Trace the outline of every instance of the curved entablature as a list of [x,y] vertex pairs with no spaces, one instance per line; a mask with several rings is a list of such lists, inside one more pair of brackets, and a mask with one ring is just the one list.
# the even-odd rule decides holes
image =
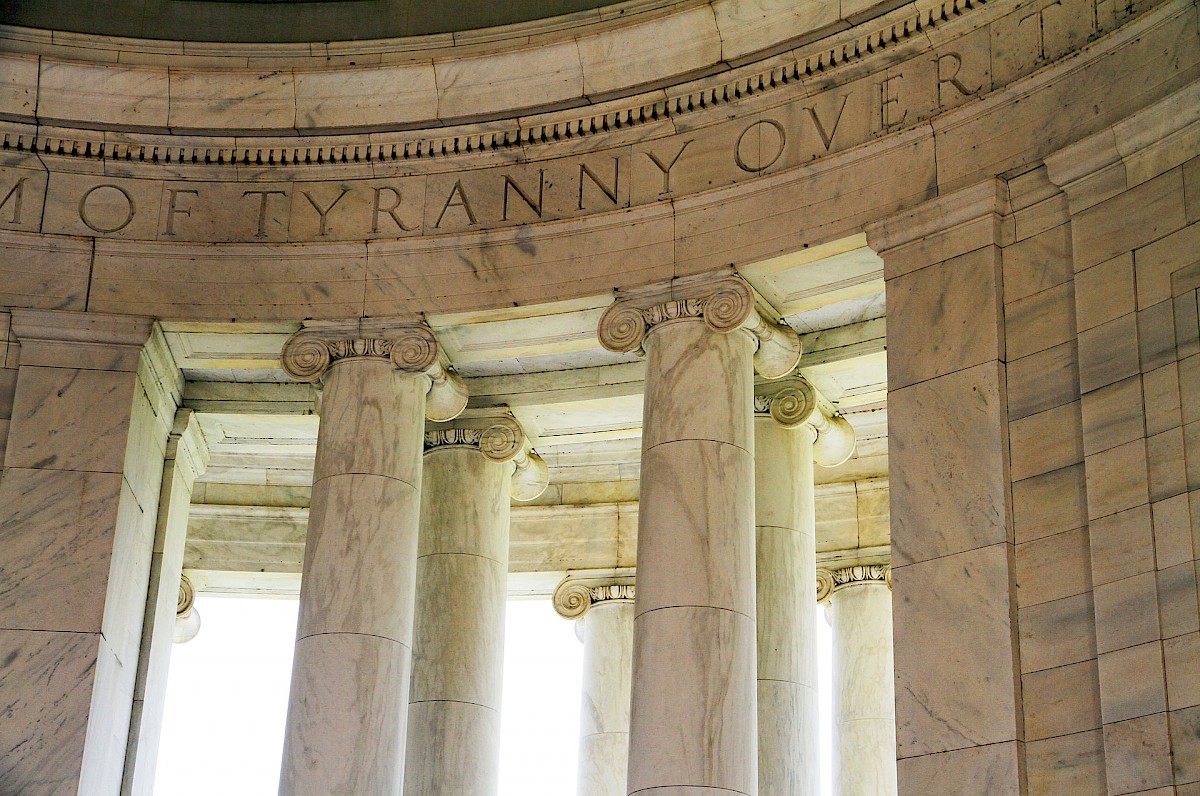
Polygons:
[[[52,127],[45,124],[52,80],[19,74],[1,99],[3,155],[0,165],[0,276],[0,305],[22,305],[33,295],[56,306],[149,314],[176,320],[282,320],[446,313],[574,298],[767,260],[858,233],[867,222],[987,178],[1034,167],[1048,155],[1188,86],[1200,73],[1195,3],[1182,0],[1112,4],[1109,0],[1069,0],[1037,10],[1006,0],[947,0],[895,11],[811,45],[664,90],[573,109],[431,131],[256,137],[228,135],[231,115],[208,118],[215,131],[205,135]],[[77,99],[69,116],[106,113]],[[38,289],[20,287],[31,278],[37,270]],[[268,107],[250,102],[246,114]]]

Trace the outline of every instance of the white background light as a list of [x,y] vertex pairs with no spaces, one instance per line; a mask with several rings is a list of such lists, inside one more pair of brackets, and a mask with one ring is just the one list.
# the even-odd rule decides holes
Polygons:
[[[201,593],[195,602],[203,623],[199,635],[190,643],[173,646],[162,740],[155,791],[162,796],[273,796],[277,792],[298,600],[232,597]],[[500,796],[562,796],[575,792],[583,645],[575,639],[573,623],[556,616],[548,600],[516,600],[508,603],[502,721]],[[822,717],[822,795],[830,795],[830,629],[823,616],[819,619],[820,705]]]

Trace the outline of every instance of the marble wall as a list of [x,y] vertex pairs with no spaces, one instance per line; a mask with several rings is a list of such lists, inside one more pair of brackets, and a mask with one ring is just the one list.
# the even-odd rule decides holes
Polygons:
[[1200,338],[1197,303],[1200,269],[1200,163],[1194,86],[1021,173],[953,193],[871,228],[870,238],[886,259],[889,312],[889,403],[900,793],[1063,794],[1200,794],[1200,614],[1197,578],[1200,418],[1193,409]]
[[11,328],[22,343],[0,501],[0,651],[0,792],[32,795],[64,793],[115,794],[119,792],[146,597],[165,445],[181,387],[160,334],[153,334],[149,319],[17,310]]
[[[1066,571],[1090,574],[1094,610],[1097,695],[1093,747],[1102,750],[1108,793],[1200,792],[1200,610],[1197,586],[1197,554],[1200,548],[1200,414],[1197,409],[1200,339],[1197,304],[1200,269],[1200,159],[1195,156],[1198,125],[1175,114],[1200,102],[1200,90],[1194,89],[1117,125],[1109,137],[1089,139],[1048,161],[1050,178],[1064,189],[1070,213],[1074,327],[1079,373],[1078,433],[1073,456],[1085,496],[1086,546],[1073,541]],[[1148,128],[1157,132],[1179,126],[1185,146],[1138,146]],[[1093,168],[1079,169],[1086,153]]]

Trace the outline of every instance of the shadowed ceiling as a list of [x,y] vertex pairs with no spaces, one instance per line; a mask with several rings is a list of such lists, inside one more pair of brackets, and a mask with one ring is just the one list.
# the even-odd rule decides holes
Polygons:
[[1,20],[6,24],[73,32],[128,37],[192,41],[285,43],[373,39],[451,33],[536,20],[614,5],[621,0],[401,0],[319,0],[304,2],[293,0],[0,0]]

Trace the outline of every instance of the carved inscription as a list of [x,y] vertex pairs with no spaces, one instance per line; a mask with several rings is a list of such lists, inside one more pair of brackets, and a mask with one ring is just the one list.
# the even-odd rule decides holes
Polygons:
[[[118,185],[106,183],[91,187],[79,198],[78,213],[80,219],[87,227],[95,232],[103,234],[119,232],[132,222],[136,214],[136,206],[133,198],[126,189]],[[114,202],[119,207],[114,211],[111,207],[105,212],[97,211],[94,206],[109,198],[108,193],[113,193],[123,198],[124,208],[119,210],[120,200]],[[89,204],[93,196],[100,197],[97,201]]]
[[435,161],[380,165],[372,178],[322,180],[320,168],[302,169],[308,180],[273,179],[270,167],[257,171],[254,183],[237,182],[238,172],[231,169],[229,180],[188,181],[186,165],[174,171],[174,179],[131,178],[47,170],[44,160],[9,158],[0,169],[0,229],[35,229],[52,234],[207,242],[268,242],[381,239],[446,234],[515,226],[654,204],[794,168],[919,124],[938,113],[984,95],[1105,31],[1109,31],[1143,9],[1145,0],[1037,0],[941,48],[917,53],[870,77],[856,76],[841,86],[822,78],[774,104],[746,108],[746,116],[698,117],[695,124],[675,122],[677,134],[641,139],[584,154],[557,157],[553,149],[531,150],[530,161],[456,171]]

